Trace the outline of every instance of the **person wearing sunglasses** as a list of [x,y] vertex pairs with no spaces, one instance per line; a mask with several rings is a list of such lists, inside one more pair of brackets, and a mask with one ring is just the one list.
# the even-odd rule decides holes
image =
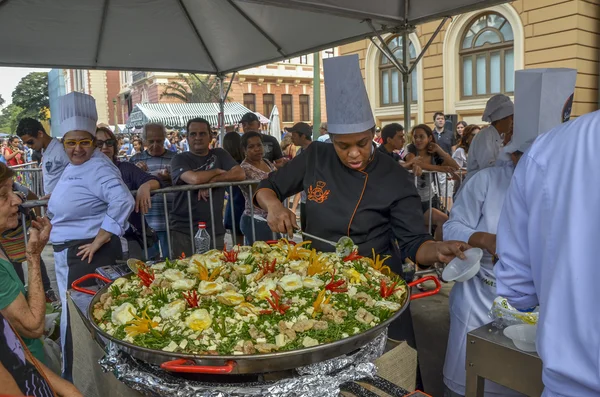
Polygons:
[[52,215],[52,223],[53,227],[50,238],[53,245],[57,283],[63,307],[61,321],[61,339],[63,351],[63,377],[71,380],[71,367],[73,354],[71,339],[68,330],[69,323],[66,291],[73,281],[83,276],[94,272],[97,267],[115,264],[117,260],[122,258],[121,238],[129,226],[127,221],[134,208],[134,200],[118,169],[109,158],[96,149],[96,131],[97,115],[94,97],[77,92],[73,92],[59,98],[59,111],[57,116],[60,133],[63,133],[63,145],[70,162],[65,169],[49,200],[48,210]]
[[42,124],[38,120],[27,117],[20,120],[16,130],[17,136],[30,148],[43,154],[41,166],[42,170],[44,193],[46,197],[41,198],[44,199],[51,194],[65,168],[69,163],[69,159],[66,154],[63,146],[58,139],[50,137],[46,132]]
[[[118,143],[116,138],[112,131],[107,127],[102,126],[97,128],[96,133],[96,147],[110,159],[111,159],[121,173],[122,178],[129,190],[136,190],[135,203],[135,210],[131,214],[129,218],[129,222],[133,230],[128,230],[125,237],[121,239],[123,251],[125,256],[138,257],[142,257],[143,253],[143,248],[137,244],[127,244],[139,239],[128,238],[139,235],[138,231],[142,231],[141,213],[146,215],[152,206],[151,201],[151,190],[160,189],[161,185],[158,178],[144,171],[131,162],[123,161],[118,161],[117,157],[118,149]],[[153,257],[156,252],[151,252],[149,256]],[[150,239],[149,232],[147,238]]]

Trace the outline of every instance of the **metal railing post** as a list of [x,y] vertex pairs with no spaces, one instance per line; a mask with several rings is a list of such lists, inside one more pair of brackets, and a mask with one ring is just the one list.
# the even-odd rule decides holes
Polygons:
[[194,236],[193,221],[192,215],[191,196],[191,190],[188,190],[187,193],[188,213],[189,220],[190,238],[192,250],[192,256],[195,252]]
[[167,197],[167,193],[163,193],[163,198],[165,217],[166,226],[168,251],[167,253],[169,258],[172,258],[172,247],[170,230],[169,223],[168,206]]
[[432,232],[432,199],[433,195],[432,188],[432,180],[431,176],[432,174],[430,172],[429,184],[428,182],[429,188],[429,216],[428,229],[430,235]]
[[27,228],[26,223],[26,216],[23,212],[21,215],[21,219],[23,231],[25,246],[27,246],[28,242]]
[[249,185],[249,191],[250,205],[251,205],[250,209],[251,213],[251,221],[252,239],[253,244],[256,240],[256,234],[254,220],[254,213],[253,196],[253,192],[252,185]]
[[149,259],[148,254],[147,239],[145,223],[145,216],[142,211],[141,216],[142,238],[144,253],[145,260],[148,261]]
[[213,202],[213,195],[212,188],[209,188],[209,204],[210,208],[211,226],[211,231],[214,249],[217,249],[216,242],[216,233],[214,221],[214,216],[213,207],[214,209]]
[[231,210],[232,226],[232,236],[233,246],[237,245],[237,232],[235,218],[236,218],[233,197],[233,186],[232,184],[229,188],[229,202]]

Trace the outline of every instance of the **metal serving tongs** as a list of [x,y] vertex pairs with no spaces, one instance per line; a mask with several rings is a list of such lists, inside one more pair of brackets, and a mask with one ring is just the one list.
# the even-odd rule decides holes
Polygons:
[[319,241],[332,246],[336,248],[336,253],[341,257],[346,257],[351,254],[355,247],[354,243],[350,237],[346,236],[342,236],[336,243],[322,238],[305,232],[299,229],[298,228],[297,232],[302,235],[311,239]]

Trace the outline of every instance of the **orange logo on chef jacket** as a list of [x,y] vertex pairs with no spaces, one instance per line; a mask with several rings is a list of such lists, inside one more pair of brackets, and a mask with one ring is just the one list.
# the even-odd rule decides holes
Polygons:
[[321,181],[316,182],[316,187],[309,186],[308,192],[307,199],[315,202],[320,204],[327,200],[331,190],[325,190],[326,183]]

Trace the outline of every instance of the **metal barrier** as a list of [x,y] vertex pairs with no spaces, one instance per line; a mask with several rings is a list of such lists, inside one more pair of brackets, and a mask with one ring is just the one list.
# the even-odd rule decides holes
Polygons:
[[[253,185],[257,185],[260,181],[256,180],[251,181],[231,182],[226,182],[197,185],[188,185],[171,187],[155,190],[150,193],[153,195],[162,195],[165,212],[164,210],[168,249],[168,257],[173,257],[171,234],[169,223],[169,210],[167,194],[186,192],[187,196],[189,225],[192,252],[195,252],[194,240],[195,234],[194,221],[192,215],[192,191],[209,190],[209,205],[211,213],[211,224],[214,225],[214,207],[213,190],[220,188],[228,188],[229,192],[229,202],[232,212],[232,237],[234,245],[237,244],[236,221],[234,214],[233,191],[233,186],[248,186],[249,192],[249,197],[253,197]],[[143,248],[144,252],[144,257],[149,260],[148,253],[146,229],[146,220],[144,214],[141,214]],[[36,200],[23,203],[23,208],[31,208],[47,206],[49,200]],[[256,241],[256,235],[254,211],[254,206],[252,200],[250,204],[250,209],[252,221],[252,239]],[[212,233],[211,237],[213,248],[216,248],[216,232],[214,226],[210,229]],[[22,213],[22,222],[25,233],[25,244],[27,244],[26,221],[25,215]],[[132,193],[135,197],[136,192],[132,190]]]
[[39,197],[44,196],[44,191],[42,173],[42,169],[38,168],[38,164],[34,162],[30,162],[32,163],[23,164],[16,166],[9,167],[15,172],[15,181],[26,187]]

